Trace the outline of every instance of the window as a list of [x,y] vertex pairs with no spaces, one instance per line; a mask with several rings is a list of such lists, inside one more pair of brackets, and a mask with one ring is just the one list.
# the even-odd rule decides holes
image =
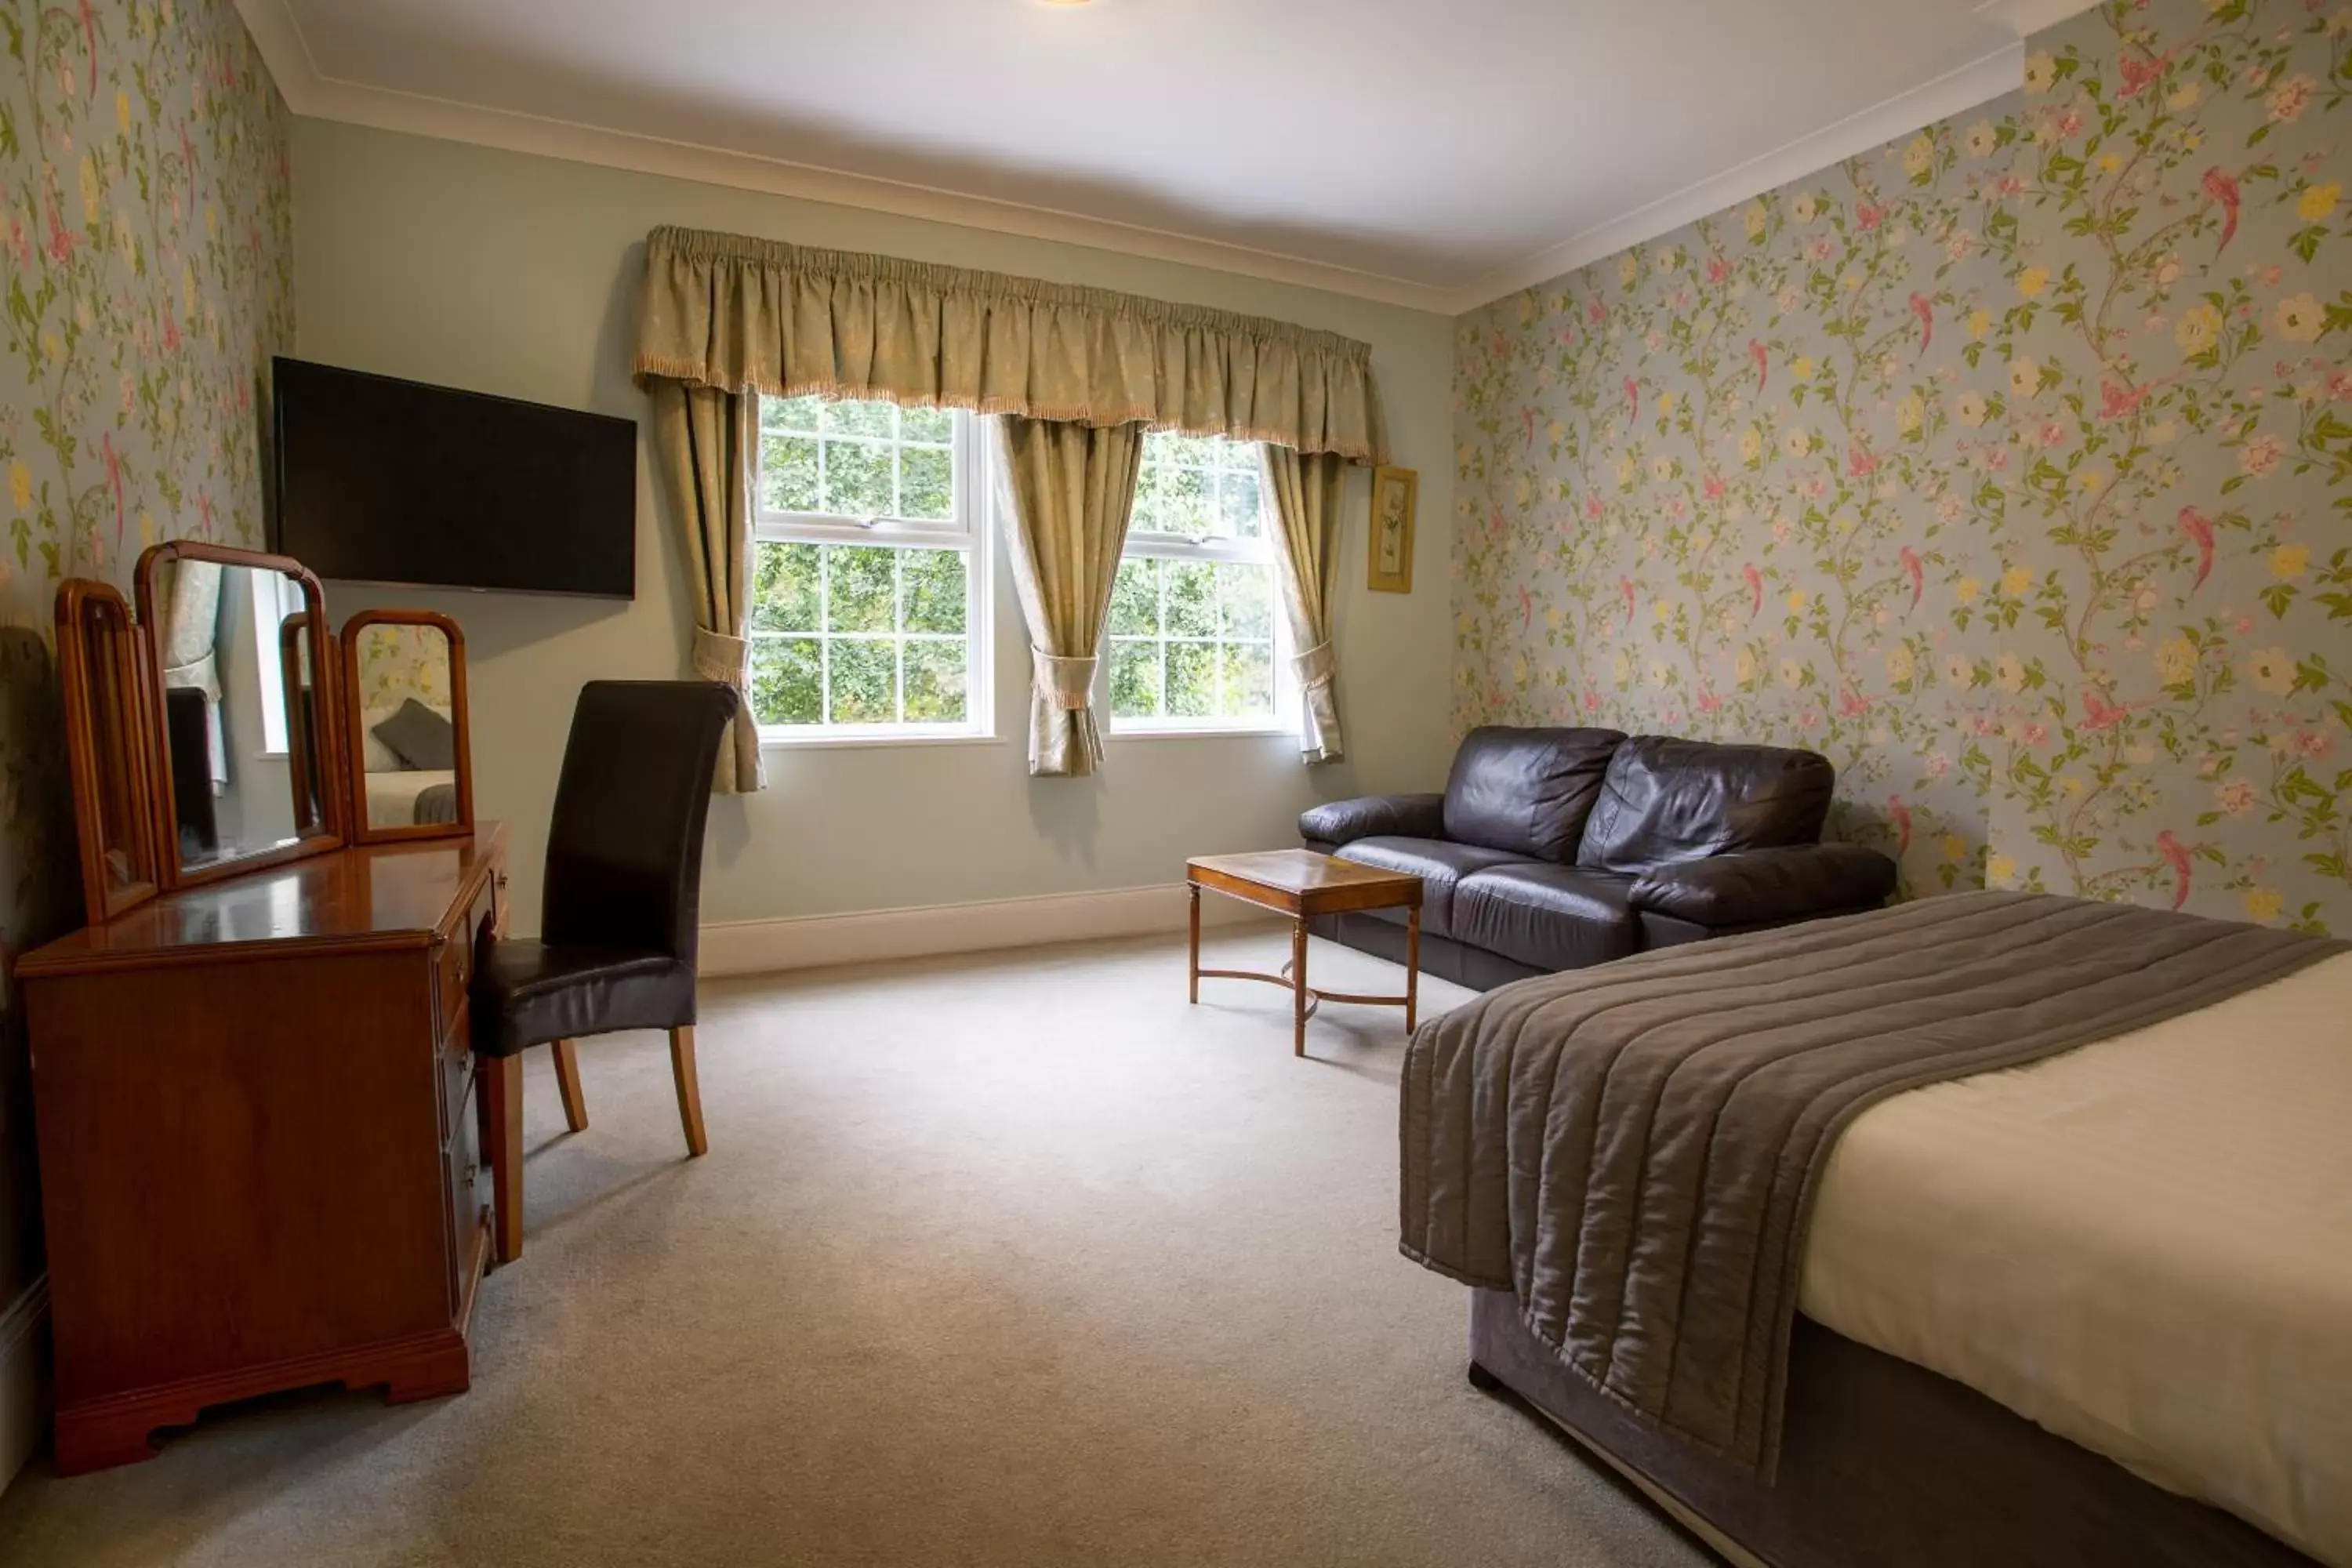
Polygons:
[[1131,525],[1113,594],[1108,627],[1112,729],[1117,732],[1297,728],[1291,682],[1280,677],[1287,659],[1286,634],[1279,614],[1259,447],[1253,444],[1158,432],[1147,437]]
[[255,637],[256,668],[263,727],[263,756],[284,756],[289,750],[282,663],[281,629],[285,618],[304,613],[308,603],[297,582],[276,572],[249,571],[234,574],[249,584]]
[[874,402],[829,402],[805,397],[761,400],[757,531],[750,620],[751,704],[765,740],[788,741],[968,736],[991,733],[985,661],[986,559],[971,416]]

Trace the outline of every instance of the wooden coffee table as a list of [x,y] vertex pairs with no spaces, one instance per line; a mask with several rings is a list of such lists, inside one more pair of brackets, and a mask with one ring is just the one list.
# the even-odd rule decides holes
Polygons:
[[[1294,993],[1294,1054],[1305,1056],[1306,1022],[1323,1000],[1403,1007],[1408,1034],[1415,1027],[1422,879],[1419,876],[1374,868],[1305,849],[1194,858],[1187,862],[1190,910],[1189,999],[1197,1005],[1201,978],[1239,978],[1284,985]],[[1317,916],[1399,907],[1408,910],[1407,988],[1401,997],[1317,991],[1307,982],[1308,922]],[[1203,970],[1200,964],[1200,896],[1204,888],[1292,918],[1292,956],[1279,974],[1232,970]]]

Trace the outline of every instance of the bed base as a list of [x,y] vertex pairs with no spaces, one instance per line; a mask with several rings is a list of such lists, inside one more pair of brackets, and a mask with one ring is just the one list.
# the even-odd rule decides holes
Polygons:
[[2106,1458],[2059,1437],[1960,1384],[1854,1342],[1801,1317],[1793,1337],[1783,1446],[1776,1484],[1769,1487],[1638,1422],[1576,1378],[1522,1323],[1512,1293],[1474,1290],[1470,1323],[1471,1383],[1484,1389],[1507,1391],[1610,1467],[1669,1516],[1738,1568],[1848,1568],[1878,1563],[1939,1568],[2318,1568],[2313,1560],[2222,1510],[2157,1488]]

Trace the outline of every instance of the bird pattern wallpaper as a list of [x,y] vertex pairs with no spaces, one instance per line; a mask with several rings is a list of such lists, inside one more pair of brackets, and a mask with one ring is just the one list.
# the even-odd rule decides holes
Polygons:
[[1908,896],[1987,885],[2053,890],[2339,933],[2352,931],[2352,281],[2343,138],[2352,128],[2352,5],[2344,0],[2108,0],[2031,40],[2021,90],[1464,318],[1456,325],[1455,722],[1579,723],[1815,748],[1841,772],[1832,833],[1897,855]]
[[[290,189],[286,109],[230,0],[0,0],[0,927],[10,952],[47,941],[79,918],[73,824],[53,662],[55,586],[68,575],[106,579],[126,591],[141,549],[162,538],[187,536],[254,546],[263,539],[265,383],[271,354],[294,346]],[[14,997],[0,1038],[0,1310],[33,1267],[30,1130]]]

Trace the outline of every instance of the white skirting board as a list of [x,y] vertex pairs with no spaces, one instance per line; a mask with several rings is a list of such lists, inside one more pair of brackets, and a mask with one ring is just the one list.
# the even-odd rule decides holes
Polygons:
[[[1182,931],[1187,921],[1186,886],[1181,883],[826,915],[704,924],[699,932],[699,972],[706,976],[758,973]],[[1265,911],[1210,892],[1202,898],[1202,925],[1229,925],[1269,918]]]
[[0,1314],[0,1490],[5,1487],[38,1447],[45,1411],[47,1355],[48,1286],[45,1275]]

